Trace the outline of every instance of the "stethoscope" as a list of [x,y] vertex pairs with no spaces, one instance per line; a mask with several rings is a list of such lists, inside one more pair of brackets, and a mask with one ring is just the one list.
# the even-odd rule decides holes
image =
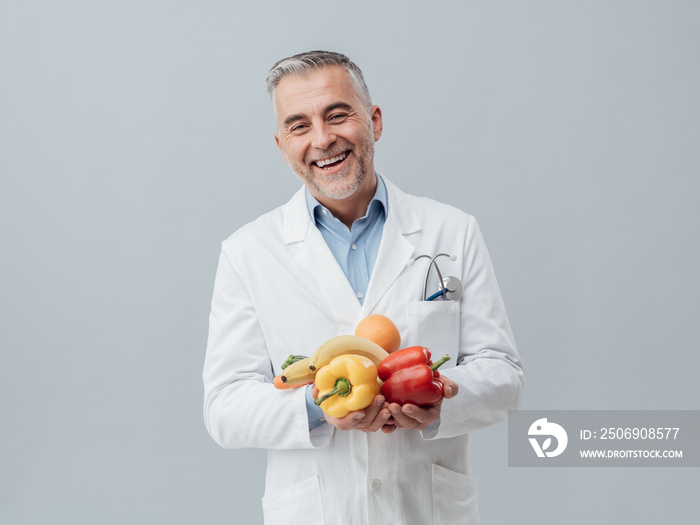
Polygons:
[[[424,284],[423,301],[431,301],[441,296],[445,300],[458,300],[461,296],[463,292],[463,286],[461,282],[457,277],[449,276],[443,278],[440,270],[436,262],[439,257],[444,256],[448,257],[452,261],[456,261],[456,256],[445,253],[440,253],[432,257],[429,255],[421,255],[415,258],[409,259],[406,266],[412,266],[418,260],[422,258],[429,258],[430,262],[426,271]],[[439,281],[442,285],[441,289],[427,298],[428,288],[428,283],[430,271],[434,267],[438,275]]]

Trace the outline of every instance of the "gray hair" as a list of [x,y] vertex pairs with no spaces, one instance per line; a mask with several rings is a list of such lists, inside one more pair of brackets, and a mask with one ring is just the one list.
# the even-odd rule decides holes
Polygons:
[[276,114],[275,93],[277,86],[284,76],[289,75],[307,74],[322,68],[332,66],[341,66],[348,72],[354,84],[356,92],[367,109],[371,111],[372,103],[369,91],[360,68],[346,56],[340,53],[327,51],[310,51],[279,60],[270,70],[266,80],[268,92],[272,100],[273,106]]

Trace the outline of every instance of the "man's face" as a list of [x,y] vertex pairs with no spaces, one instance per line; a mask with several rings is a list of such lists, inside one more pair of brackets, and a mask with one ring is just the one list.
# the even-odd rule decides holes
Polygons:
[[352,196],[373,171],[374,142],[378,140],[382,131],[381,111],[376,105],[369,112],[356,92],[350,75],[340,66],[330,66],[315,71],[307,75],[287,75],[278,84],[275,95],[278,131],[275,135],[276,142],[289,166],[302,180],[317,199],[343,199]]

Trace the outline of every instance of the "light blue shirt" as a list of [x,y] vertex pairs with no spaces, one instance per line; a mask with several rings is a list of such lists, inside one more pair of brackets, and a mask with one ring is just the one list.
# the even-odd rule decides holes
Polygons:
[[377,257],[387,210],[387,192],[386,187],[380,176],[377,176],[377,189],[373,198],[369,204],[365,215],[353,222],[351,230],[322,205],[306,189],[306,199],[309,213],[348,280],[360,303],[363,304],[372,271]]
[[[360,303],[363,303],[377,256],[388,209],[387,188],[381,177],[377,173],[377,188],[364,216],[354,221],[350,230],[306,190],[306,200],[310,216],[321,233],[325,241],[348,280]],[[306,392],[307,410],[310,431],[323,423],[323,412],[314,402],[309,384]]]

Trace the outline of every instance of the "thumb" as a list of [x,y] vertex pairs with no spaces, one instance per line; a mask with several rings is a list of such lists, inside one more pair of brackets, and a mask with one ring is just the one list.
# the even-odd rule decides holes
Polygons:
[[443,376],[443,391],[445,399],[450,399],[458,394],[459,387],[453,380],[448,379]]

